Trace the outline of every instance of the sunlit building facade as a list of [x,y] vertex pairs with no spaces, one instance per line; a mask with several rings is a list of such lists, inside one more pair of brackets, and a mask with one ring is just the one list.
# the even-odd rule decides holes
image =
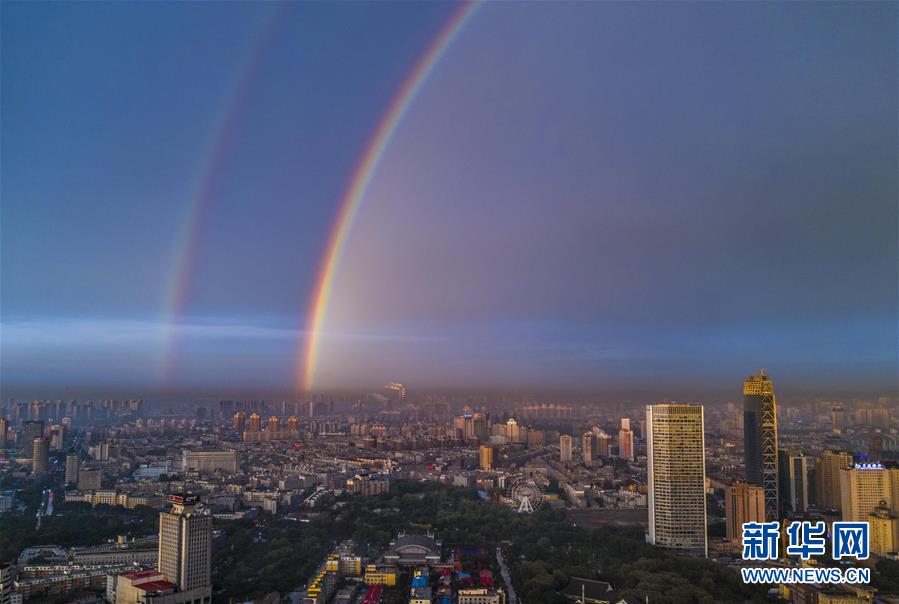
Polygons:
[[669,403],[646,406],[647,435],[647,460],[649,496],[649,525],[647,541],[659,547],[702,556],[707,556],[704,436],[704,421],[703,406],[696,404]]
[[814,465],[815,495],[815,502],[819,507],[827,509],[838,509],[842,506],[841,493],[840,471],[852,467],[852,454],[845,452],[837,452],[827,451],[817,458]]
[[730,541],[742,544],[742,524],[749,522],[764,522],[765,517],[764,500],[764,490],[761,486],[744,483],[737,483],[726,488],[725,499],[726,525],[726,538]]

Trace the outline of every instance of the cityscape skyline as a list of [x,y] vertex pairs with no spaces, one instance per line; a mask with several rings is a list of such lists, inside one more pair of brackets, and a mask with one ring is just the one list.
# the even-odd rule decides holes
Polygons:
[[0,394],[48,388],[336,390],[373,387],[395,379],[425,387],[524,388],[664,391],[666,385],[724,389],[750,365],[780,374],[782,389],[896,394],[897,349],[895,4],[616,5],[612,3],[351,5],[318,4],[146,5],[9,3],[2,22],[2,257]]
[[[141,399],[0,401],[0,488],[0,522],[0,528],[36,518],[33,534],[0,530],[0,601],[14,603],[55,596],[97,598],[108,604],[200,604],[241,594],[259,602],[281,598],[313,604],[371,604],[398,599],[413,604],[499,604],[573,601],[592,588],[595,602],[623,604],[634,594],[673,604],[704,599],[726,602],[758,600],[811,604],[887,602],[899,588],[890,578],[899,542],[899,432],[896,400],[806,400],[775,405],[774,378],[760,369],[742,381],[743,401],[711,406],[690,402],[624,403],[602,406],[508,397],[436,395],[394,381],[366,395],[306,400],[221,400],[207,406],[151,409]],[[768,527],[772,540],[784,543],[753,563],[764,568],[803,570],[807,564],[792,547],[802,523],[818,524],[831,533],[861,521],[867,528],[862,576],[803,585],[776,578],[739,586],[733,566],[753,549],[752,527]],[[563,553],[574,545],[628,560],[640,568],[665,560],[655,571],[584,571],[582,554],[574,554],[575,572],[546,586],[531,575],[537,548],[548,548],[547,569],[566,568]],[[42,531],[62,537],[58,527],[114,510],[135,527],[104,544],[64,548],[39,542]],[[240,552],[251,543],[290,553],[291,568],[253,562]],[[409,505],[395,533],[372,530],[386,506]],[[504,532],[523,523],[526,528],[509,539],[479,533],[485,515],[505,520],[489,524]],[[301,534],[323,529],[328,538],[307,548]],[[347,514],[368,516],[349,533],[342,520]],[[694,583],[687,578],[697,572],[715,575]],[[438,504],[422,517],[413,510]]]

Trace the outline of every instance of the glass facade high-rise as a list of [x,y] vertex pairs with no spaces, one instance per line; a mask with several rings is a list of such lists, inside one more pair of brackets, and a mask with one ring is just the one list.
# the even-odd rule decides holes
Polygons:
[[707,554],[704,435],[703,405],[671,403],[647,406],[647,461],[649,496],[649,521],[647,541],[657,546],[702,556]]
[[746,482],[763,487],[765,494],[765,521],[775,521],[779,519],[778,493],[778,447],[776,405],[773,383],[763,369],[749,377],[744,383],[744,457]]

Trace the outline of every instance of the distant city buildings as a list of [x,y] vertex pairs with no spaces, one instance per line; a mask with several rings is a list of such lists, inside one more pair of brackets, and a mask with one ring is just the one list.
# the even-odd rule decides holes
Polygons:
[[43,436],[38,436],[33,438],[32,445],[32,471],[36,474],[42,474],[47,472],[49,467],[49,440]]
[[79,491],[88,491],[101,489],[102,483],[102,470],[98,467],[81,467],[78,472],[78,478],[77,485]]
[[[110,574],[109,601],[166,604],[202,603],[208,588],[181,571],[209,561],[187,517],[202,522],[256,521],[262,528],[270,516],[304,523],[332,515],[353,496],[369,497],[405,491],[406,484],[431,482],[476,489],[480,499],[527,512],[540,507],[571,511],[579,526],[632,523],[646,526],[649,543],[685,554],[730,559],[739,556],[743,523],[766,520],[765,484],[745,483],[742,423],[773,400],[773,386],[763,373],[746,380],[743,401],[705,406],[672,403],[650,406],[643,421],[632,403],[564,405],[514,401],[492,407],[492,399],[474,395],[455,401],[440,394],[422,394],[401,407],[389,404],[382,391],[336,399],[344,415],[328,415],[335,403],[321,400],[224,402],[198,414],[194,407],[121,421],[76,424],[54,415],[55,405],[34,405],[35,415],[17,415],[7,430],[9,450],[0,455],[0,478],[27,479],[29,467],[41,467],[43,455],[24,457],[41,449],[24,441],[27,421],[45,424],[39,435],[64,454],[66,464],[49,464],[43,482],[52,482],[58,515],[92,514],[89,509],[60,507],[60,501],[133,508],[146,505],[164,511],[167,493],[191,492],[203,495],[202,510],[188,500],[163,515],[169,537],[131,547],[107,541],[79,554],[77,565],[64,547],[47,555],[47,577],[21,563],[12,588],[16,598],[80,597],[75,588],[97,593],[104,573]],[[776,438],[779,519],[861,519],[870,522],[872,556],[890,556],[897,546],[897,481],[891,471],[899,444],[894,400],[837,400],[782,398]],[[453,566],[422,534],[405,540],[400,534],[387,562],[375,547],[355,556],[336,548],[300,592],[267,596],[332,603],[418,598],[440,603],[442,582],[432,578]],[[502,602],[504,592],[472,575],[472,584],[452,580],[451,600],[482,604]],[[724,539],[706,540],[706,497],[724,507]],[[20,513],[26,499],[8,490],[0,493],[0,512]],[[431,580],[409,590],[409,581],[424,564],[432,567]],[[46,523],[51,500],[47,497],[39,510]],[[836,406],[841,406],[839,431],[832,429]],[[264,528],[254,538],[264,541],[269,536]]]
[[347,480],[347,489],[350,493],[370,496],[384,494],[390,491],[390,480],[388,476],[379,474],[361,473],[356,475],[352,478]]
[[493,469],[493,464],[494,450],[492,446],[486,445],[481,445],[479,449],[479,468],[486,471]]
[[182,469],[185,471],[194,471],[200,474],[207,474],[219,471],[230,474],[238,473],[239,465],[239,452],[235,450],[201,451],[192,451],[184,450],[182,456]]
[[765,492],[765,512],[767,521],[777,521],[779,517],[778,494],[778,445],[776,401],[772,380],[762,369],[750,377],[744,382],[743,392],[744,396],[744,458],[746,477],[746,482],[762,486]]
[[646,406],[647,438],[647,463],[649,498],[649,528],[647,540],[656,546],[702,556],[707,555],[703,406],[695,404],[670,403]]
[[572,437],[568,435],[562,435],[560,438],[560,460],[564,463],[571,462],[573,458],[572,449]]
[[80,455],[77,451],[71,451],[66,455],[65,476],[65,485],[73,485],[77,483],[79,479]]
[[619,457],[632,461],[635,457],[634,450],[634,434],[630,427],[630,420],[627,418],[622,418],[619,433]]
[[402,384],[398,383],[388,383],[385,388],[393,397],[397,402],[405,402],[407,394],[406,386]]
[[23,440],[22,455],[24,458],[33,459],[33,447],[34,439],[43,436],[44,428],[44,422],[40,420],[25,421],[22,433]]
[[610,450],[611,436],[605,432],[601,428],[595,427],[593,431],[596,446],[595,451],[595,457],[599,457],[608,458],[610,455]]
[[593,432],[585,432],[582,437],[582,456],[584,464],[588,466],[592,466],[594,459],[594,452],[596,448],[595,442],[596,438]]

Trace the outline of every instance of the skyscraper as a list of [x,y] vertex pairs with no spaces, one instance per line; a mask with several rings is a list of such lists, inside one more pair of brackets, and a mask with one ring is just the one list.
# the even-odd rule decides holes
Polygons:
[[560,438],[560,458],[562,462],[568,462],[572,461],[572,437],[568,435],[562,435]]
[[0,450],[6,449],[7,445],[8,421],[0,416]]
[[740,543],[742,542],[742,524],[749,522],[764,522],[764,490],[760,486],[743,483],[737,483],[726,488],[725,500],[726,522],[726,536],[728,540]]
[[703,556],[707,553],[703,406],[696,404],[667,403],[647,406],[646,416],[647,428],[647,460],[649,491],[649,520],[648,541],[657,546]]
[[765,495],[765,517],[767,521],[775,521],[779,519],[778,499],[778,462],[777,455],[778,443],[775,393],[771,379],[762,369],[750,377],[744,382],[744,441],[746,482],[764,487]]
[[43,436],[38,436],[33,439],[32,444],[32,470],[35,474],[48,472],[49,463],[49,440]]
[[196,592],[196,598],[208,603],[211,593],[212,525],[211,515],[196,511],[199,500],[196,495],[168,495],[168,500],[173,506],[171,510],[160,513],[158,556],[158,571],[163,574],[166,580],[175,584],[181,592]]

